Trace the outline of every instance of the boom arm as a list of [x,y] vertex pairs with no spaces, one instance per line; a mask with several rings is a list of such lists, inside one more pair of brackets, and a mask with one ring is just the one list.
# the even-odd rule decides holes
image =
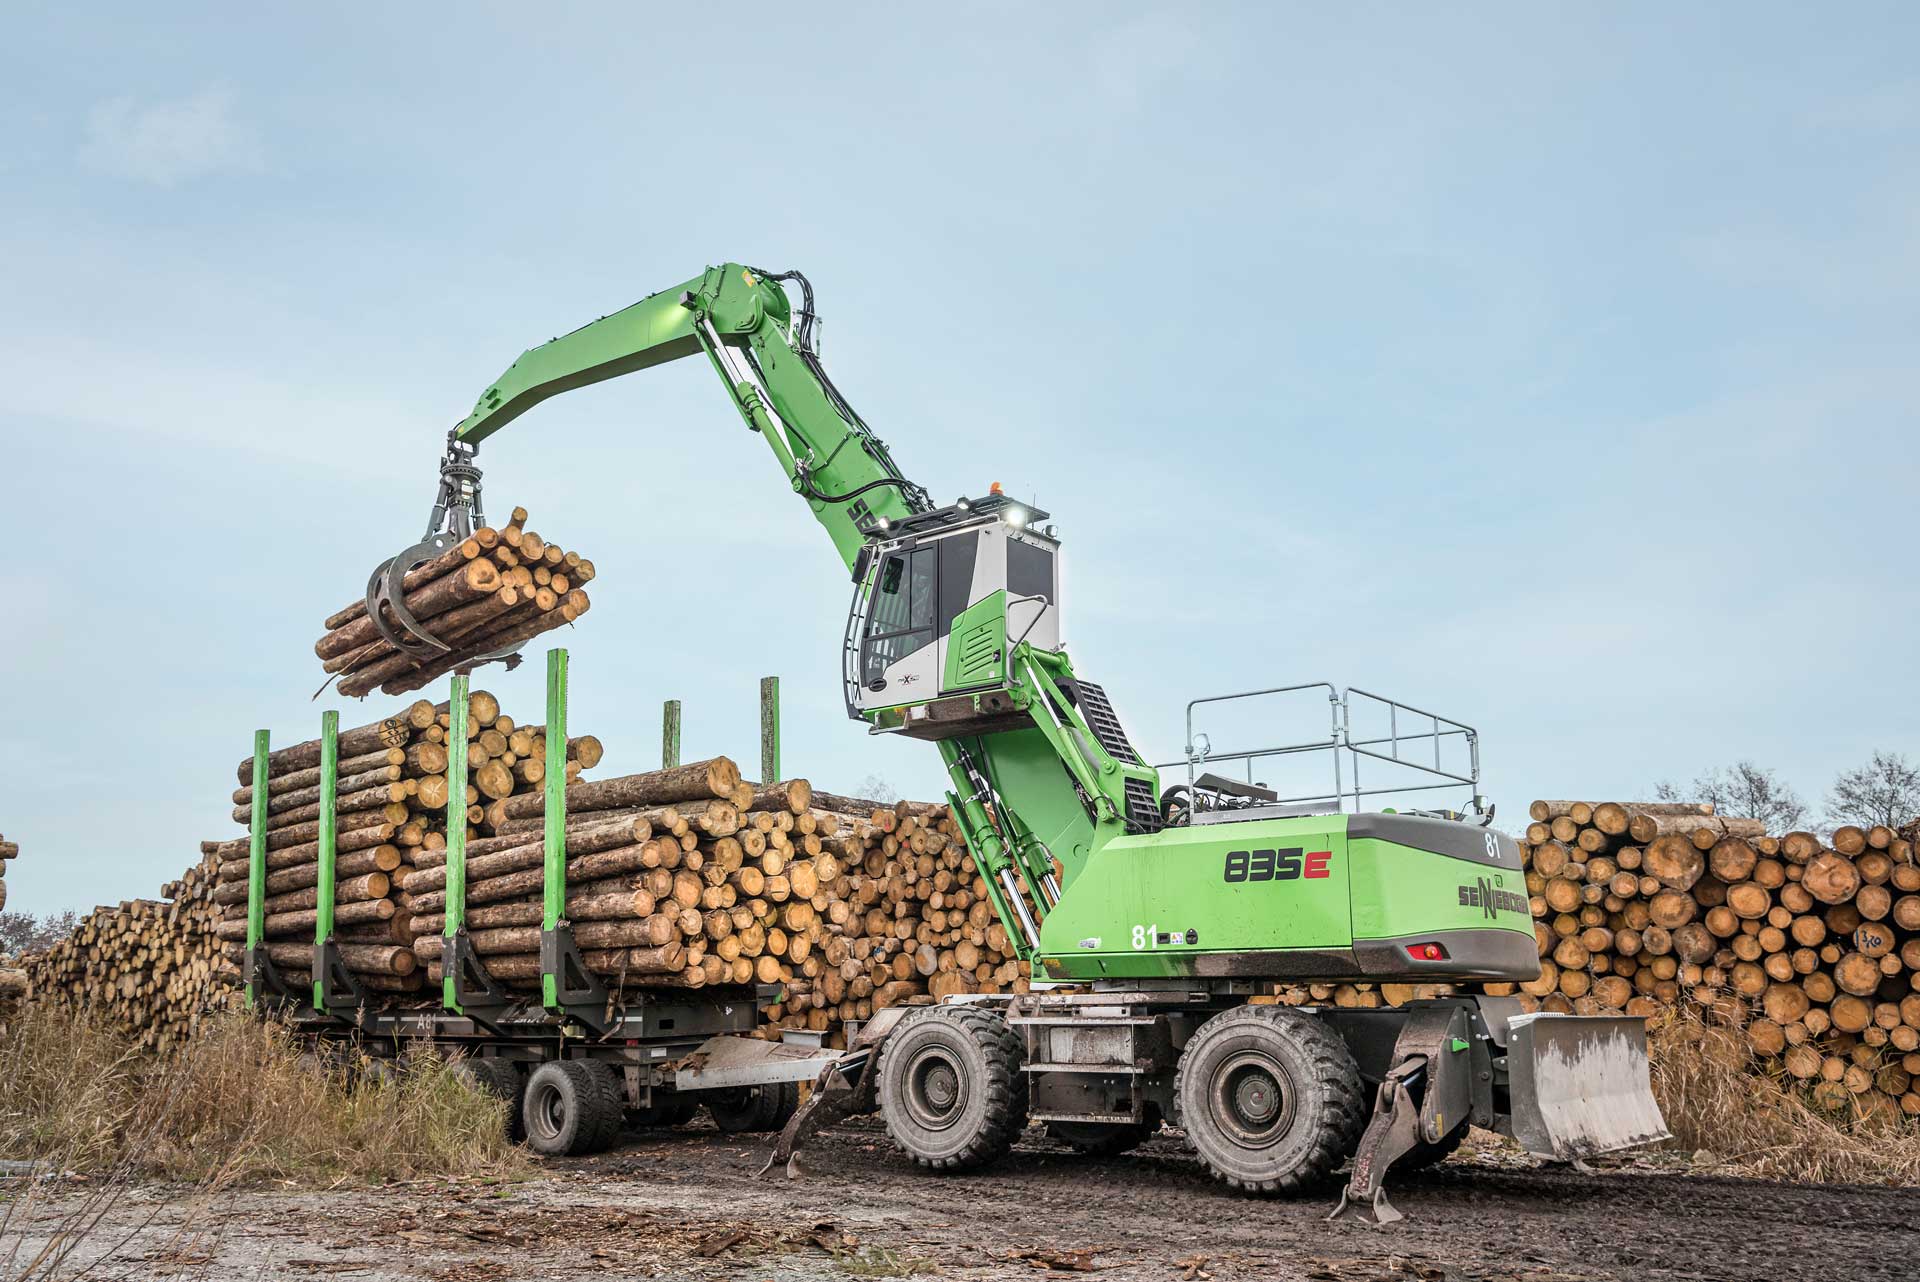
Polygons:
[[[764,436],[796,493],[802,494],[850,569],[856,563],[868,526],[882,519],[894,520],[932,507],[925,490],[903,477],[887,450],[832,385],[813,350],[811,288],[797,272],[775,277],[731,262],[525,352],[481,397],[473,412],[453,430],[456,441],[475,446],[547,397],[705,351],[748,427]],[[802,307],[796,316],[780,280],[796,280],[802,291]]]
[[[904,477],[885,448],[833,385],[816,356],[811,286],[798,272],[773,275],[730,262],[526,352],[482,395],[472,413],[452,430],[449,458],[456,467],[481,442],[551,395],[705,352],[748,427],[763,436],[796,492],[804,498],[871,602],[872,583],[861,576],[868,557],[894,527],[917,532],[970,509],[966,501],[936,512],[925,490]],[[943,738],[937,743],[955,789],[950,798],[1001,921],[1019,954],[1032,960],[1039,948],[1038,916],[1049,914],[1094,847],[1128,830],[1131,786],[1157,796],[1154,773],[1130,755],[1122,762],[1092,728],[1078,699],[1064,692],[1074,678],[1064,650],[1039,651],[1024,638],[1005,637],[1002,714],[1011,711],[1015,721]],[[782,282],[796,283],[801,299],[797,312]]]

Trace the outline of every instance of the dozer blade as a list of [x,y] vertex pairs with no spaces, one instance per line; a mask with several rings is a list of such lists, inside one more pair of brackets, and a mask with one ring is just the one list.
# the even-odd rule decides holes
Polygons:
[[1645,1022],[1637,1017],[1596,1017],[1543,1013],[1513,1017],[1507,1026],[1512,1135],[1530,1152],[1565,1162],[1671,1138],[1651,1089]]

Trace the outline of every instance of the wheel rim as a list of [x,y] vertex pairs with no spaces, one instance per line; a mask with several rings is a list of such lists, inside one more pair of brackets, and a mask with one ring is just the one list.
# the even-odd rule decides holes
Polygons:
[[1291,1129],[1295,1114],[1295,1093],[1293,1079],[1282,1062],[1258,1050],[1245,1050],[1226,1058],[1214,1076],[1209,1096],[1210,1111],[1221,1130],[1242,1148],[1265,1148],[1277,1142]]
[[565,1122],[565,1111],[560,1092],[551,1086],[543,1085],[530,1091],[525,1110],[525,1123],[530,1130],[549,1140],[559,1136]]
[[905,1078],[905,1101],[909,1113],[917,1124],[929,1130],[940,1130],[952,1125],[964,1111],[968,1096],[967,1079],[962,1065],[945,1047],[934,1046],[921,1049],[908,1062]]

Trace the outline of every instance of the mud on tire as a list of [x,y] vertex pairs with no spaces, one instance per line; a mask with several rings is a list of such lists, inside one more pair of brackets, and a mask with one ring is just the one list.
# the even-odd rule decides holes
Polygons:
[[1249,1192],[1268,1194],[1306,1190],[1326,1180],[1354,1150],[1366,1116],[1364,1091],[1353,1057],[1339,1037],[1315,1018],[1280,1006],[1242,1006],[1215,1016],[1202,1025],[1179,1058],[1174,1092],[1178,1123],[1209,1170],[1224,1183]]
[[877,1068],[880,1111],[889,1135],[897,1147],[920,1167],[961,1171],[980,1166],[1003,1156],[1026,1124],[1028,1091],[1020,1040],[997,1011],[977,1006],[934,1006],[903,1021],[883,1044]]

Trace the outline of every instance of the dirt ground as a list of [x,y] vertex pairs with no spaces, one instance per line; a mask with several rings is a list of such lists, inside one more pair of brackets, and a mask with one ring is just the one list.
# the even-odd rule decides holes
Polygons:
[[[877,1122],[857,1121],[821,1137],[810,1151],[811,1173],[801,1181],[755,1179],[764,1148],[702,1128],[635,1135],[606,1156],[538,1165],[530,1178],[510,1184],[419,1184],[309,1192],[246,1191],[207,1198],[159,1187],[133,1190],[109,1207],[69,1266],[93,1265],[88,1278],[429,1280],[433,1282],[505,1282],[517,1279],[837,1279],[932,1275],[970,1279],[1280,1279],[1289,1282],[1584,1282],[1591,1279],[1786,1280],[1913,1279],[1920,1256],[1920,1192],[1774,1184],[1698,1175],[1650,1161],[1592,1174],[1542,1167],[1506,1152],[1466,1150],[1443,1168],[1400,1179],[1392,1194],[1408,1219],[1390,1228],[1327,1224],[1328,1198],[1269,1202],[1236,1196],[1213,1184],[1175,1136],[1164,1134],[1125,1158],[1083,1159],[1034,1132],[993,1172],[954,1177],[918,1174],[893,1152]],[[9,1278],[54,1224],[84,1210],[88,1188],[63,1184],[14,1207],[5,1231],[26,1244],[0,1242],[0,1278]]]

